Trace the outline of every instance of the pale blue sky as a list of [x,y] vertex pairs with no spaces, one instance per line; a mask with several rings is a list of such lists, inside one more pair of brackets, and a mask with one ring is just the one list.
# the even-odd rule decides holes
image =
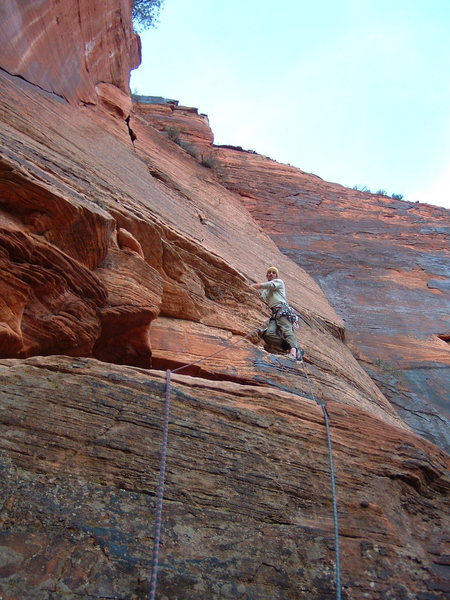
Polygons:
[[324,179],[351,187],[357,185],[403,195],[405,199],[450,207],[450,0],[214,0],[165,0],[158,27],[142,33],[143,57],[141,67],[132,73],[131,88],[139,94],[161,96],[178,100],[181,105],[194,106],[208,115],[216,144],[238,145],[320,176]]

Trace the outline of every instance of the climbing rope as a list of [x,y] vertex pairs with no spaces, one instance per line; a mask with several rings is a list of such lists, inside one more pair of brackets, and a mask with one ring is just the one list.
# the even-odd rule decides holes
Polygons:
[[[166,373],[164,415],[158,485],[156,499],[153,549],[151,567],[151,576],[148,600],[155,600],[158,568],[159,564],[159,551],[161,534],[162,514],[167,460],[168,434],[171,404],[170,395],[170,388],[171,374],[198,364],[218,354],[255,334],[259,330],[255,330],[245,336],[213,353],[194,362],[179,367],[173,370],[168,369]],[[321,407],[324,416],[326,429],[332,497],[335,545],[335,566],[336,600],[341,600],[340,566],[339,535],[336,487],[329,418],[325,403],[316,399],[312,386],[303,358],[301,362],[309,386],[311,398]]]
[[149,596],[151,600],[155,600],[158,567],[159,559],[159,552],[161,531],[162,511],[165,482],[166,467],[167,461],[168,433],[171,401],[170,398],[170,387],[171,371],[167,369],[166,374],[165,397],[162,441],[159,472],[159,480],[156,499],[154,535],[154,540],[152,557],[151,576]]
[[337,600],[341,600],[341,588],[340,565],[339,529],[337,505],[337,498],[335,480],[334,463],[333,458],[331,437],[328,412],[326,406],[322,404],[322,409],[324,416],[326,426],[328,451],[330,470],[330,476],[332,493],[333,515],[334,528],[335,546],[335,576],[336,598]]
[[167,459],[168,437],[168,432],[170,416],[171,401],[170,396],[170,387],[171,373],[175,373],[206,360],[250,337],[256,333],[257,329],[245,336],[209,355],[186,365],[183,365],[173,370],[168,369],[166,372],[165,395],[163,427],[161,450],[160,456],[159,475],[155,511],[154,538],[151,567],[151,576],[149,592],[149,600],[155,600],[157,580],[157,575],[159,564],[159,554],[162,519],[162,515]]
[[340,564],[339,530],[338,514],[337,507],[337,497],[335,479],[335,475],[331,435],[328,412],[325,402],[316,399],[308,373],[303,359],[302,357],[301,363],[309,386],[311,398],[320,406],[321,406],[324,417],[326,429],[327,443],[330,472],[330,479],[332,495],[333,516],[335,545],[335,576],[336,600],[341,600],[341,587]]

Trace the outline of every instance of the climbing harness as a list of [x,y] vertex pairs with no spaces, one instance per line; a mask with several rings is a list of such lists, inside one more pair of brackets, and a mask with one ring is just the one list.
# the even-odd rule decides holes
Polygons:
[[285,303],[280,303],[280,304],[271,308],[272,314],[269,320],[275,320],[280,317],[286,317],[291,323],[295,328],[299,328],[299,316],[293,308],[289,304]]
[[[223,348],[194,362],[179,367],[173,370],[167,369],[166,373],[164,415],[158,485],[156,498],[153,551],[151,565],[151,576],[148,600],[155,600],[156,595],[157,575],[159,563],[159,550],[161,534],[162,514],[167,459],[168,437],[171,404],[170,391],[171,374],[175,373],[204,361],[241,342],[255,334],[257,329]],[[302,356],[298,359],[302,365],[310,390],[311,399],[321,406],[325,421],[327,441],[332,496],[335,548],[335,576],[336,600],[341,600],[340,563],[339,540],[339,531],[335,477],[329,417],[325,402],[316,399],[308,373]]]

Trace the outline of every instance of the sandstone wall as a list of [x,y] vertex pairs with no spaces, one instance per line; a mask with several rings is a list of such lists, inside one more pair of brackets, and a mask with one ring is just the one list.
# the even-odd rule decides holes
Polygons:
[[42,0],[31,2],[16,0],[2,0],[0,7],[0,64],[3,69],[28,81],[75,104],[82,103],[97,103],[100,84],[100,93],[103,97],[102,86],[112,87],[111,96],[118,96],[125,102],[124,96],[129,96],[129,78],[130,70],[137,67],[141,61],[140,38],[133,31],[131,19],[131,0],[103,0],[99,1],[81,0],[68,1]]
[[[158,592],[160,598],[334,599],[333,528],[328,458],[323,416],[313,397],[328,404],[335,458],[341,531],[343,597],[348,598],[444,600],[446,590],[448,456],[436,446],[412,432],[352,354],[345,325],[313,278],[280,250],[242,203],[241,195],[223,185],[225,174],[204,165],[150,122],[148,112],[139,108],[127,118],[126,102],[109,102],[107,92],[91,106],[65,99],[7,68],[0,72],[0,455],[1,479],[0,588],[3,599],[96,598],[142,599],[148,597],[165,369],[198,363],[173,379],[173,411],[170,424],[166,497]],[[304,320],[301,333],[308,368],[265,351],[258,337],[249,335],[267,319],[267,310],[250,283],[261,279],[269,262],[279,264],[294,305]],[[194,117],[205,148],[211,148],[203,117],[182,108],[174,113],[180,121]],[[41,3],[51,11],[46,17],[64,32],[64,21],[55,19],[70,3]],[[29,6],[18,3],[11,7],[15,19],[30,19]],[[36,63],[41,70],[49,55],[36,43]],[[65,48],[69,55],[80,53],[80,39],[75,36]],[[91,42],[111,40],[110,21]],[[80,22],[88,23],[92,9],[80,2]],[[122,4],[110,1],[102,9],[122,10]]]
[[196,108],[180,106],[177,101],[141,96],[133,96],[133,111],[134,115],[158,130],[163,132],[171,139],[201,159],[204,156],[209,156],[214,138],[207,116],[203,114],[199,114]]
[[449,428],[450,350],[448,342],[450,299],[450,279],[449,210],[434,206],[397,200],[385,196],[355,191],[322,180],[318,177],[255,155],[229,149],[218,149],[214,155],[220,164],[220,179],[229,188],[238,192],[244,204],[282,251],[315,278],[338,313],[345,321],[348,343],[357,358],[379,385],[401,415],[414,429],[448,450],[450,446]]
[[[89,359],[62,357],[0,361],[2,390],[0,397],[9,422],[2,424],[1,446],[9,458],[3,465],[2,485],[6,504],[2,511],[1,568],[6,597],[40,600],[56,597],[143,599],[148,597],[148,578],[164,387],[164,373],[108,364]],[[246,385],[174,375],[162,551],[158,588],[160,597],[187,599],[324,600],[335,598],[332,509],[329,491],[327,449],[321,409],[309,399],[262,385]],[[445,559],[445,456],[434,445],[357,408],[330,401],[339,492],[343,588],[343,598],[444,599],[445,593],[441,577]]]
[[[214,147],[206,133],[197,144],[199,155],[212,157],[215,172],[222,184],[239,195],[244,205],[286,256],[305,269],[320,285],[332,305],[345,322],[347,343],[364,368],[377,383],[402,417],[413,429],[448,450],[450,446],[449,422],[450,356],[449,342],[450,280],[449,211],[445,208],[393,199],[386,196],[362,192],[324,181],[319,177],[238,147]],[[198,127],[187,111],[171,116],[182,139],[187,139]],[[146,105],[146,121],[159,127],[159,112],[163,107]],[[142,108],[138,103],[136,110],[140,116]],[[171,128],[168,119],[164,127]]]

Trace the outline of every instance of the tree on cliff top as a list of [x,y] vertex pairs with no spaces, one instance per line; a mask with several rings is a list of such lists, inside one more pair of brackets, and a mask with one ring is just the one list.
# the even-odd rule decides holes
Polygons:
[[157,22],[160,10],[164,1],[165,0],[133,0],[132,11],[132,18],[134,23],[137,24],[137,28],[142,30],[150,28],[155,26]]

